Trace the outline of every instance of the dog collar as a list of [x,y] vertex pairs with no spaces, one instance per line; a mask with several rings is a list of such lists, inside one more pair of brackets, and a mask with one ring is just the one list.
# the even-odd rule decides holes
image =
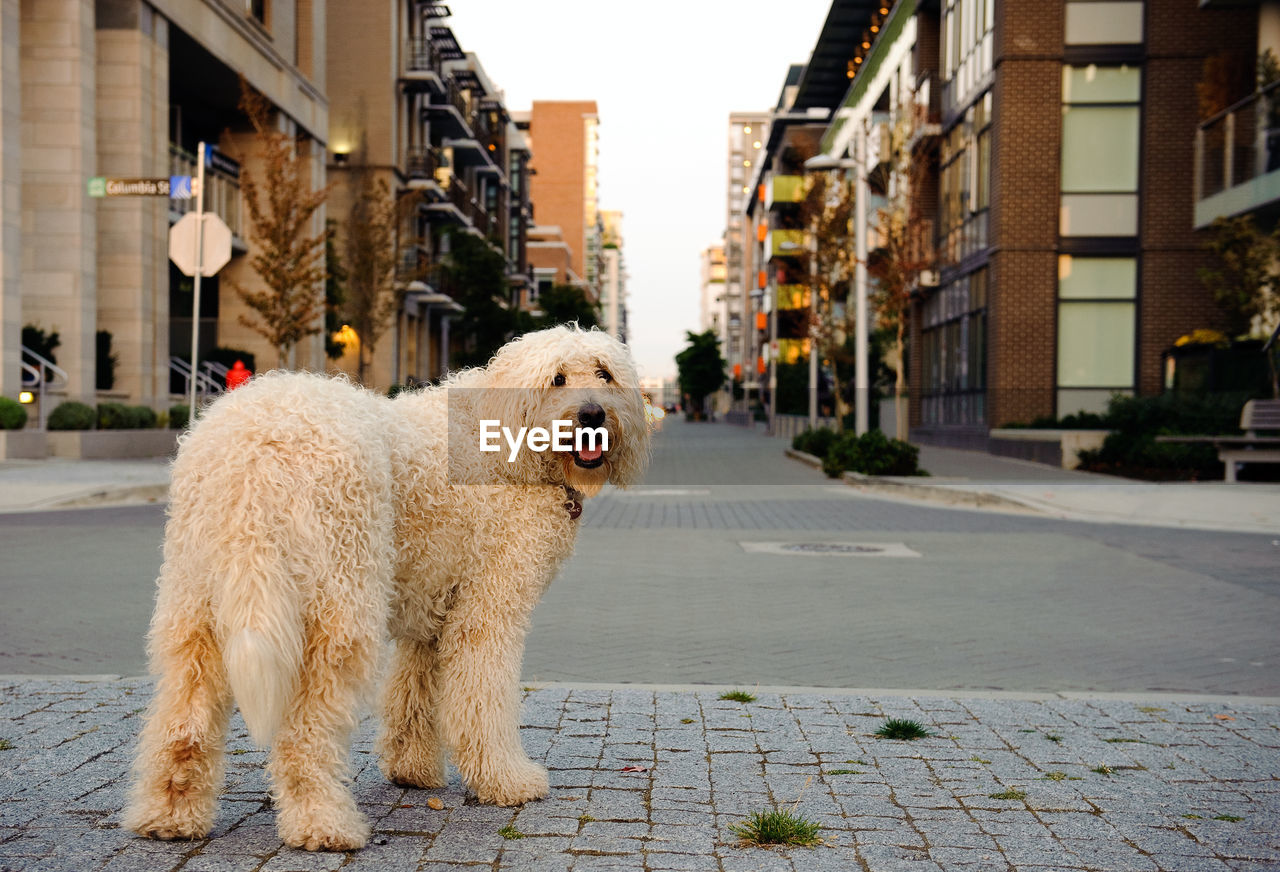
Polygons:
[[567,484],[563,486],[566,493],[567,498],[564,506],[571,519],[576,520],[582,514],[583,508],[583,504],[582,500],[583,494]]

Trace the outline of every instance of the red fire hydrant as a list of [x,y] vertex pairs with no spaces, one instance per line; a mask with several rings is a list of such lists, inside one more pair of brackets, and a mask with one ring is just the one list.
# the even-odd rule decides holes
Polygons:
[[232,368],[228,372],[226,378],[226,387],[228,391],[232,390],[248,382],[254,373],[246,368],[241,360],[237,359],[234,363]]

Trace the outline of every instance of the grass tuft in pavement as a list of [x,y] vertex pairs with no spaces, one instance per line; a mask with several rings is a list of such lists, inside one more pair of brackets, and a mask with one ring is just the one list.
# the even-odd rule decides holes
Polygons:
[[0,751],[5,751],[14,749],[16,747],[10,741],[6,739],[0,738]]
[[989,794],[990,798],[1001,800],[1025,800],[1026,793],[1015,788],[1011,788],[1002,792]]
[[509,824],[499,829],[498,834],[507,840],[525,839],[525,835],[512,825]]
[[921,724],[913,720],[890,718],[874,733],[877,737],[896,740],[912,740],[929,737],[934,735]]
[[742,690],[733,690],[720,695],[719,700],[735,701],[745,703],[754,702],[757,698],[752,694]]
[[800,816],[786,809],[779,809],[773,811],[752,813],[743,823],[730,825],[729,829],[746,844],[758,846],[781,845],[809,846],[819,844],[822,840],[818,837],[819,825]]

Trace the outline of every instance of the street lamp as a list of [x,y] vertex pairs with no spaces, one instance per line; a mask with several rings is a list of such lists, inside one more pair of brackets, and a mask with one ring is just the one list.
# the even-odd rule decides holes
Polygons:
[[[862,436],[869,428],[868,318],[867,305],[867,232],[864,209],[868,194],[866,174],[862,162],[854,158],[839,158],[823,153],[807,160],[804,165],[808,171],[831,171],[839,169],[855,169],[855,276],[854,287],[855,329],[855,433]],[[816,402],[816,361],[811,358],[811,405]]]

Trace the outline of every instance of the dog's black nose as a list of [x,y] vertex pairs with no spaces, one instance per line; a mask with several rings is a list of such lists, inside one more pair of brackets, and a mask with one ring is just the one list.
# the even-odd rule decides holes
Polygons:
[[605,412],[601,406],[595,403],[589,403],[580,407],[578,414],[578,421],[580,425],[588,427],[597,428],[603,425],[605,420]]

